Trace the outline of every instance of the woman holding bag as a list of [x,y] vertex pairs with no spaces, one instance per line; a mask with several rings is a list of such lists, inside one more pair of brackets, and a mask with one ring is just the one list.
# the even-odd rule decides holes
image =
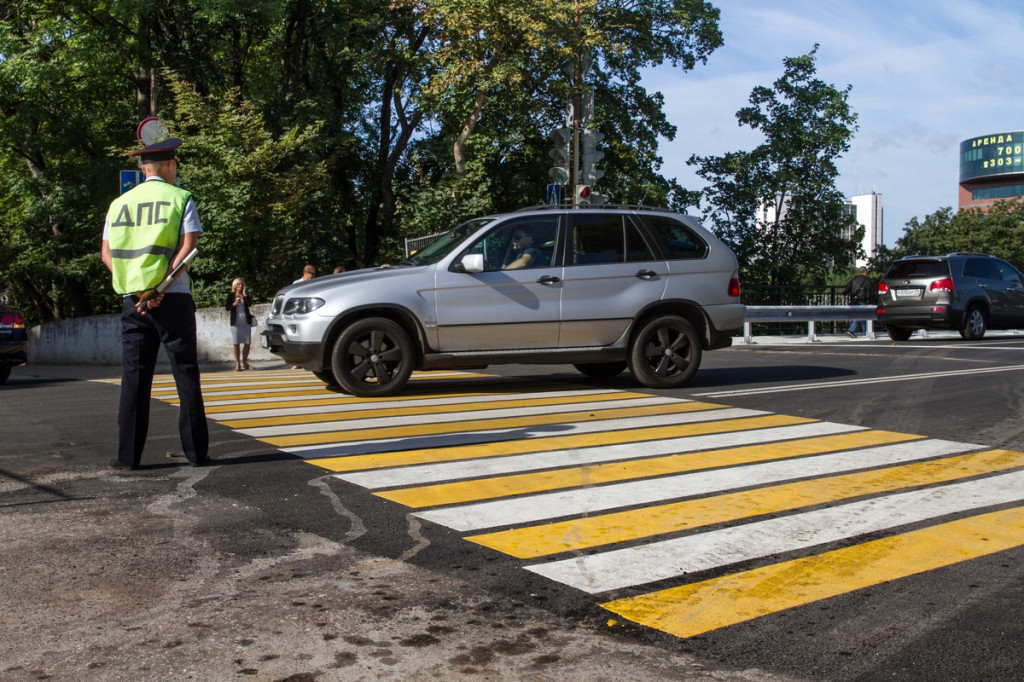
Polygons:
[[233,350],[233,355],[237,371],[252,369],[248,361],[251,343],[251,331],[253,324],[253,316],[250,310],[252,302],[246,290],[244,280],[240,277],[233,279],[231,292],[228,294],[225,306],[229,313],[230,326],[232,330]]

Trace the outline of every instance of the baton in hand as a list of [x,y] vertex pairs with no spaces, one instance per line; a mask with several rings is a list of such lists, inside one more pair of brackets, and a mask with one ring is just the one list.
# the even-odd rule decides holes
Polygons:
[[172,270],[156,288],[146,290],[139,295],[139,300],[136,304],[136,309],[140,314],[144,314],[149,308],[149,301],[154,297],[163,293],[168,286],[184,272],[185,268],[198,253],[198,248],[193,248],[186,256],[182,262]]

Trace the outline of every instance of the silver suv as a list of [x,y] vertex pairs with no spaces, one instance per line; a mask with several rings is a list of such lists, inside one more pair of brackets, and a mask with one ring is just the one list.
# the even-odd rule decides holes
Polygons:
[[262,338],[263,346],[287,362],[310,370],[322,380],[358,396],[387,396],[402,390],[414,369],[477,369],[492,364],[572,364],[581,372],[595,378],[613,377],[628,367],[643,386],[675,388],[692,379],[704,351],[729,346],[744,322],[736,258],[729,248],[692,217],[646,208],[608,207],[592,208],[540,207],[467,221],[395,265],[341,273],[287,286],[276,295]]
[[986,254],[952,253],[944,256],[917,256],[907,257],[893,263],[878,285],[878,322],[884,325],[892,339],[904,341],[917,329],[957,329],[964,339],[981,339],[988,329],[1007,329],[1024,328],[1024,275],[1004,260]]

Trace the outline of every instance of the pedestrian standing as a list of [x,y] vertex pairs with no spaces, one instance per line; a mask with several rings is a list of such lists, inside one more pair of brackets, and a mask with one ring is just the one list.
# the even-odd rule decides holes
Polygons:
[[251,345],[251,335],[254,319],[250,309],[252,304],[251,297],[247,292],[244,280],[239,277],[232,281],[232,290],[228,294],[225,306],[229,314],[229,323],[232,331],[233,355],[237,371],[253,369],[248,361]]
[[169,357],[180,403],[178,426],[184,454],[193,465],[200,466],[208,462],[209,436],[200,384],[195,313],[189,277],[186,270],[161,293],[149,298],[164,278],[195,248],[202,230],[192,193],[175,186],[178,165],[176,152],[183,141],[171,137],[130,154],[140,160],[144,181],[112,202],[106,216],[101,245],[101,259],[111,272],[113,289],[122,296],[121,326],[122,374],[118,420],[119,434],[118,457],[110,462],[111,467],[138,469],[148,432],[153,377],[161,343]]
[[307,264],[303,269],[301,277],[293,282],[293,284],[304,282],[316,277],[316,268],[311,264]]
[[[848,296],[851,305],[867,305],[870,301],[872,282],[868,276],[866,267],[862,266],[859,269],[858,274],[849,281],[844,289],[843,293]],[[864,325],[866,333],[866,323],[862,320],[853,320],[847,332],[851,338],[856,338],[856,333],[860,325]]]

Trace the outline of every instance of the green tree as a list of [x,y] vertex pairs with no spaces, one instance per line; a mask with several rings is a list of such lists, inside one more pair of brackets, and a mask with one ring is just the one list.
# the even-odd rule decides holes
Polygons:
[[659,95],[638,87],[639,69],[668,61],[689,70],[721,43],[717,9],[701,0],[531,0],[518,4],[440,0],[187,0],[158,6],[127,2],[40,2],[12,0],[0,6],[0,250],[11,295],[24,307],[29,323],[116,310],[117,302],[97,253],[105,209],[117,193],[118,171],[131,168],[126,153],[138,145],[131,134],[140,118],[157,115],[185,140],[181,178],[196,195],[206,231],[202,256],[193,266],[199,301],[215,303],[230,276],[244,274],[256,294],[267,296],[303,264],[361,266],[400,257],[401,237],[447,227],[470,216],[541,201],[548,165],[546,132],[563,123],[572,83],[565,66],[586,52],[594,62],[585,81],[596,90],[596,125],[606,135],[607,186],[622,190],[612,198],[662,204],[677,187],[658,173],[657,139],[674,135]]
[[843,267],[857,254],[858,247],[852,219],[843,214],[844,198],[834,185],[838,173],[834,161],[847,151],[856,126],[856,117],[846,102],[851,86],[841,90],[814,77],[817,45],[806,55],[784,59],[784,73],[771,87],[757,86],[750,95],[750,105],[737,112],[737,121],[764,134],[765,142],[750,152],[729,152],[722,156],[691,157],[688,162],[710,184],[702,193],[704,217],[737,252],[746,282],[765,285],[824,282],[832,265]]
[[202,97],[187,83],[172,75],[168,81],[174,96],[176,116],[175,127],[188,142],[179,150],[181,185],[194,193],[204,230],[200,255],[190,268],[196,282],[194,293],[199,306],[220,306],[233,278],[243,275],[255,300],[269,300],[280,287],[291,283],[298,275],[307,259],[323,263],[343,247],[331,222],[319,218],[331,208],[325,162],[321,158],[315,125],[303,130],[292,129],[274,137],[269,133],[262,114],[252,104],[240,101],[235,90],[220,96]]
[[[673,139],[677,129],[664,117],[662,95],[648,92],[640,85],[640,69],[668,62],[684,70],[692,69],[721,44],[717,8],[699,0],[657,0],[642,3],[620,0],[582,0],[576,4],[557,0],[535,0],[517,5],[436,0],[423,3],[436,48],[431,54],[430,77],[423,94],[430,106],[430,135],[416,144],[404,177],[408,189],[402,193],[409,218],[444,213],[418,204],[444,196],[447,204],[466,199],[474,208],[489,204],[490,211],[508,210],[543,201],[549,163],[547,132],[565,124],[566,106],[573,99],[575,74],[582,74],[580,86],[594,89],[595,128],[605,135],[604,186],[613,200],[666,205],[679,186],[657,173],[662,161],[657,152],[659,138]],[[417,185],[425,180],[446,189],[437,194],[420,192]],[[487,194],[469,199],[466,187],[486,188]],[[421,227],[410,220],[406,230]],[[463,173],[483,180],[461,179]],[[591,66],[583,73],[581,59]]]
[[13,0],[0,8],[0,256],[11,295],[22,307],[30,323],[91,314],[104,308],[104,284],[109,290],[109,277],[99,258],[99,237],[106,205],[117,193],[118,171],[123,165],[111,148],[124,121],[134,119],[134,102],[122,94],[132,91],[131,79],[122,67],[124,53],[112,48],[101,30],[81,30],[88,18],[52,11],[41,3]]
[[910,255],[942,255],[954,252],[988,253],[1003,258],[1020,266],[1024,264],[1024,200],[1005,200],[997,202],[986,211],[975,209],[966,209],[955,212],[949,207],[942,208],[920,220],[916,217],[907,222],[903,236],[897,240],[895,248],[886,250],[879,254],[877,268],[883,272],[892,261]]

